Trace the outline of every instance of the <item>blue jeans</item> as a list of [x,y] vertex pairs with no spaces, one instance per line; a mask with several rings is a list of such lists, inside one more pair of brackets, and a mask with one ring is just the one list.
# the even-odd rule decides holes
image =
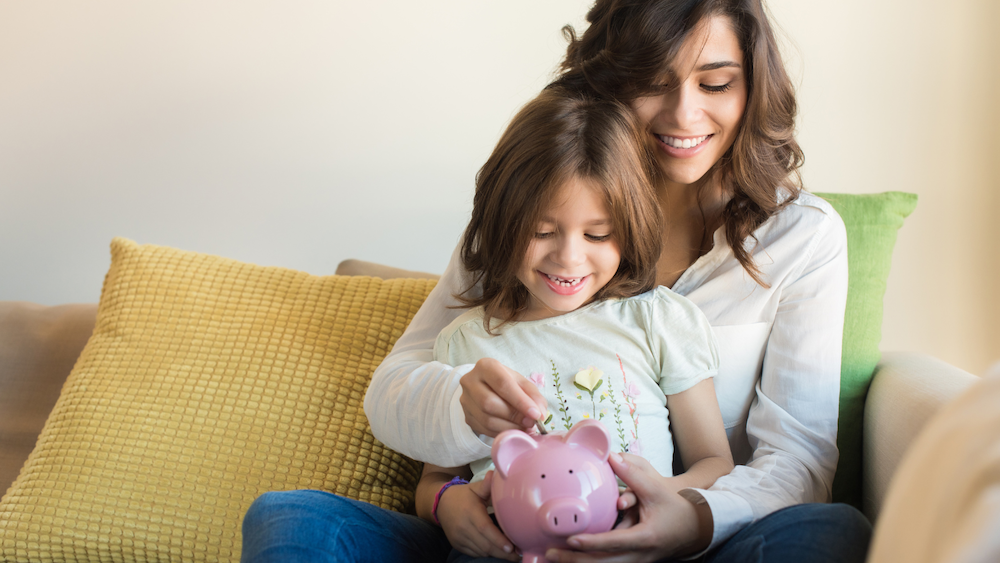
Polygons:
[[[453,550],[440,528],[415,516],[397,513],[321,491],[302,490],[287,492],[267,493],[256,500],[244,517],[242,563],[286,562],[372,562],[453,563],[502,561],[497,559],[475,559]],[[850,506],[833,504],[803,504],[780,510],[752,524],[706,555],[703,560],[710,563],[765,562],[837,563],[864,562],[871,533],[871,526],[862,514]]]

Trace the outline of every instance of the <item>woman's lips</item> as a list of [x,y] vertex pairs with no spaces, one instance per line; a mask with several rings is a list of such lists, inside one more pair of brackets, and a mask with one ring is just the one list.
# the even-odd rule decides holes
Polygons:
[[539,271],[539,272],[551,290],[557,294],[566,296],[575,294],[582,290],[586,284],[585,283],[589,276],[576,277],[556,276]]
[[659,146],[669,155],[678,158],[688,158],[696,155],[709,143],[714,136],[713,134],[691,137],[677,137],[665,135],[653,134],[659,142]]

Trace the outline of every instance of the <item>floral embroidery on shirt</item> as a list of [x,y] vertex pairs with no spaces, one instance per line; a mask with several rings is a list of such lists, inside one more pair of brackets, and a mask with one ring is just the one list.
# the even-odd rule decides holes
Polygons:
[[594,393],[602,386],[604,372],[593,366],[589,366],[578,371],[574,378],[574,385],[582,391],[586,391],[590,396],[593,410],[592,409],[593,418],[598,419],[596,408],[596,402],[594,398]]
[[622,373],[624,389],[622,391],[625,403],[629,410],[629,414],[632,419],[634,429],[631,433],[633,439],[629,444],[627,451],[631,453],[637,453],[632,451],[633,445],[638,446],[641,451],[641,446],[639,446],[637,433],[638,429],[639,418],[636,412],[637,408],[637,403],[636,398],[641,394],[641,390],[635,382],[629,382],[626,377],[623,365],[619,355],[619,361]]
[[537,387],[541,388],[545,388],[545,378],[544,374],[537,372],[532,372],[529,377],[529,380],[533,382]]
[[639,439],[636,439],[630,442],[627,449],[629,453],[633,453],[631,454],[642,456],[642,448],[641,443]]
[[[615,394],[610,379],[609,380],[609,393],[606,393],[614,409],[614,419],[616,424],[616,428],[619,439],[619,443],[624,445],[626,441],[623,424],[621,416],[621,406],[615,398]],[[621,369],[624,377],[624,370],[621,358],[616,354]]]
[[559,374],[554,361],[550,360],[552,371],[553,379],[558,401],[558,411],[562,413],[561,417],[566,430],[572,429],[572,418],[569,413],[568,406],[568,400],[563,396]]
[[[616,355],[622,375],[623,387],[620,392],[629,411],[629,415],[632,420],[632,428],[628,433],[631,439],[626,435],[624,418],[622,414],[622,402],[617,399],[618,392],[610,379],[605,380],[603,371],[593,366],[578,370],[571,382],[580,392],[574,394],[577,400],[585,400],[584,392],[591,398],[592,412],[582,414],[584,419],[601,420],[610,415],[614,419],[617,436],[623,452],[636,453],[642,451],[637,433],[638,429],[637,398],[641,393],[641,388],[635,382],[629,381],[626,375],[621,357]],[[572,429],[573,423],[569,403],[563,392],[559,371],[554,361],[550,360],[553,384],[558,404],[557,411],[566,430]],[[531,372],[528,379],[541,388],[546,385],[546,376],[538,372]],[[597,403],[610,402],[610,407],[603,408],[598,411]],[[554,417],[551,413],[543,424],[547,427]]]

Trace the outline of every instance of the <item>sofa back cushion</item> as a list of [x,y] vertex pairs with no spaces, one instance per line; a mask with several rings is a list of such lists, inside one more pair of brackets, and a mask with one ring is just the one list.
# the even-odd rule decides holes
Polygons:
[[849,286],[846,306],[843,341],[838,446],[840,454],[833,490],[833,500],[861,507],[862,446],[864,402],[880,353],[879,346],[883,316],[883,301],[898,229],[917,206],[916,194],[900,192],[885,192],[873,194],[817,194],[829,201],[841,216],[845,224],[848,241]]
[[0,306],[0,494],[7,490],[32,450],[50,412],[71,369],[93,330],[97,308],[97,304],[74,304],[47,306],[25,302],[1,301]]

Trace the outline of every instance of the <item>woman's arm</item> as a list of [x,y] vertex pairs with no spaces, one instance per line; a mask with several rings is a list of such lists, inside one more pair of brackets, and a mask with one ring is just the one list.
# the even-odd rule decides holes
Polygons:
[[415,459],[451,467],[464,465],[490,455],[490,446],[481,441],[477,434],[492,436],[507,428],[528,427],[545,411],[545,401],[536,387],[521,376],[497,362],[481,361],[474,365],[451,366],[434,360],[434,345],[439,332],[464,311],[454,295],[466,289],[472,281],[460,261],[460,243],[440,280],[391,351],[375,371],[365,397],[364,408],[374,436],[392,449]]
[[374,436],[391,449],[418,460],[433,462],[445,467],[461,466],[489,455],[489,447],[482,443],[467,425],[458,400],[460,378],[471,369],[471,365],[452,367],[433,360],[433,346],[438,333],[464,311],[453,307],[459,305],[453,295],[464,289],[468,281],[459,256],[460,245],[455,250],[443,275],[391,351],[375,371],[365,395],[364,409]]

